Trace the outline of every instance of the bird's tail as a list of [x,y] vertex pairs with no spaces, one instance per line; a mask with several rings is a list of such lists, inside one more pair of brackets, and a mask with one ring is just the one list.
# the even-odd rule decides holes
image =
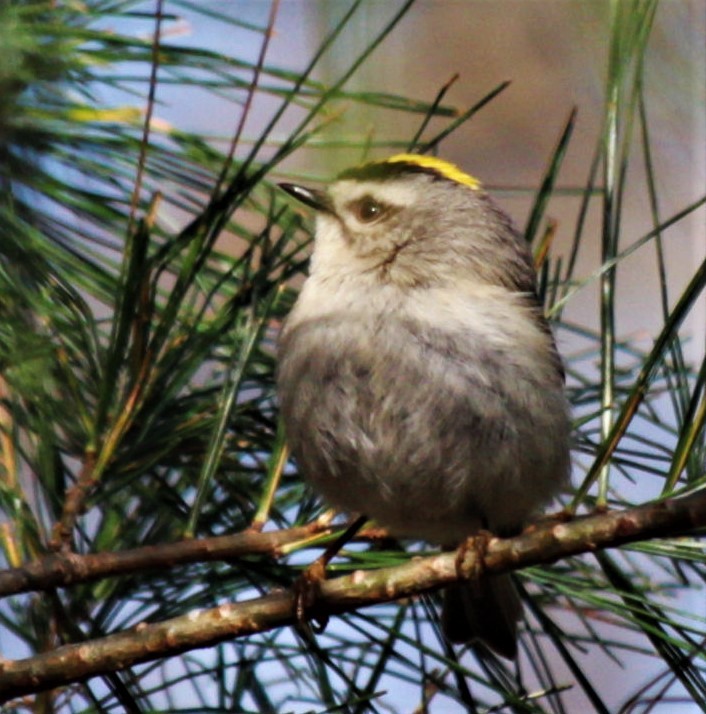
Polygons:
[[445,590],[442,614],[442,628],[447,639],[454,643],[469,643],[478,639],[498,654],[509,659],[515,659],[517,652],[517,623],[522,615],[522,605],[516,588],[510,575],[486,575],[470,583],[460,583],[449,587]]

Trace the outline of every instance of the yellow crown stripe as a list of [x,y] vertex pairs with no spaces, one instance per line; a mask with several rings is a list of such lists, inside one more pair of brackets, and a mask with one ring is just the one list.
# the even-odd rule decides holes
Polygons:
[[481,189],[481,182],[477,179],[461,170],[459,167],[452,163],[435,157],[416,154],[398,154],[387,159],[384,163],[407,163],[416,165],[436,172],[445,178],[469,187],[474,190]]

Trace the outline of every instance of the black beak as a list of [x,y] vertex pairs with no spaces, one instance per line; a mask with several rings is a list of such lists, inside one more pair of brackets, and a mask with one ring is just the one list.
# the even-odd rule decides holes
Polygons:
[[288,183],[279,183],[278,185],[286,192],[299,201],[313,208],[318,211],[332,212],[332,207],[331,202],[328,196],[325,192],[304,187],[299,185]]

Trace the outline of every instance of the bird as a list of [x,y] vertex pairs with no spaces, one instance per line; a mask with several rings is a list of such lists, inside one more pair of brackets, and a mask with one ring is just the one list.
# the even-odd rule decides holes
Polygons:
[[[565,393],[562,361],[538,296],[537,277],[529,244],[476,178],[450,162],[431,156],[408,153],[363,163],[341,172],[324,190],[291,183],[279,184],[288,194],[316,212],[314,243],[308,276],[282,328],[277,347],[277,392],[286,436],[297,466],[311,487],[331,506],[349,513],[364,514],[397,537],[423,540],[451,550],[481,532],[505,537],[518,533],[566,485],[570,470],[570,409]],[[441,621],[443,633],[451,643],[478,643],[509,660],[517,657],[517,631],[523,608],[511,576],[487,574],[476,581],[449,585],[444,594]]]

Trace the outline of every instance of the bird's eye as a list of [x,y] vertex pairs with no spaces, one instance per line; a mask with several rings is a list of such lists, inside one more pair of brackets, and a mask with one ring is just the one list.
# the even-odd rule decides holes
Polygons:
[[384,212],[384,205],[370,196],[365,196],[353,204],[352,209],[357,220],[363,223],[372,223],[381,217]]

